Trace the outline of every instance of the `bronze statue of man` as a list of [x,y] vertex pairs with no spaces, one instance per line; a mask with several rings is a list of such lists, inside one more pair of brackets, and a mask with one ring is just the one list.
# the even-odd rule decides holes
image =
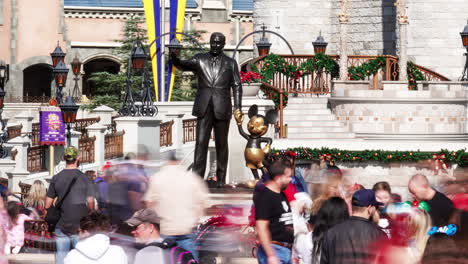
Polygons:
[[225,45],[225,37],[222,33],[216,32],[210,36],[210,52],[198,54],[187,60],[180,60],[175,53],[171,53],[170,56],[174,66],[181,70],[194,72],[198,79],[198,88],[193,107],[192,115],[197,116],[196,139],[194,158],[193,171],[198,174],[203,178],[205,174],[207,159],[208,146],[212,130],[214,129],[215,144],[216,148],[217,167],[216,174],[218,187],[222,187],[225,184],[228,160],[228,138],[229,126],[232,113],[231,94],[231,88],[234,99],[234,116],[242,117],[241,107],[242,93],[241,81],[237,62],[224,54],[223,49]]

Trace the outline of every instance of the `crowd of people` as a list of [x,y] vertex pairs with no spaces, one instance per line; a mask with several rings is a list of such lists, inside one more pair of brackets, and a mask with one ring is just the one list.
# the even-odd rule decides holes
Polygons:
[[[468,263],[468,255],[464,249],[468,244],[466,192],[464,188],[468,179],[463,170],[457,170],[453,178],[444,184],[444,188],[434,189],[426,176],[419,174],[409,177],[407,187],[414,200],[402,202],[401,195],[393,192],[389,182],[376,182],[370,190],[357,183],[349,184],[338,167],[323,160],[306,171],[296,167],[295,153],[289,152],[280,155],[266,155],[262,177],[257,183],[253,192],[253,204],[249,218],[257,236],[256,258],[260,264],[293,263],[311,264],[324,263]],[[55,262],[60,264],[89,263],[135,264],[152,263],[204,263],[199,254],[196,228],[207,209],[208,190],[202,178],[178,164],[175,158],[171,159],[155,173],[134,160],[145,158],[129,154],[123,163],[104,166],[101,171],[79,171],[79,151],[72,146],[64,150],[66,168],[52,177],[48,189],[40,179],[34,182],[22,203],[0,199],[0,246],[4,255],[25,252],[25,221],[48,219],[54,208],[61,212],[57,222],[48,222],[56,247]],[[5,258],[1,258],[0,263],[7,263]]]
[[444,190],[457,189],[457,191],[447,192],[448,197],[439,190],[434,189],[425,175],[417,174],[409,177],[408,190],[415,201],[401,202],[401,195],[393,193],[389,182],[376,182],[371,190],[357,183],[350,184],[344,179],[339,168],[329,163],[319,164],[320,168],[312,172],[312,177],[325,179],[320,186],[315,185],[301,193],[303,178],[300,170],[295,167],[294,153],[285,153],[285,157],[272,158],[266,165],[265,180],[257,185],[254,201],[255,225],[259,241],[258,262],[271,264],[282,263],[333,263],[468,263],[468,253],[466,255],[468,214],[466,210],[466,193],[463,188],[466,184],[466,176],[461,169],[458,177],[445,184]]

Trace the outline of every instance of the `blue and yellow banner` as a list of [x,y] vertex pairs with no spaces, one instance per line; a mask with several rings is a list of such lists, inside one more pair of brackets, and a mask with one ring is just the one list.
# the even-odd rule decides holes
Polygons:
[[[183,32],[186,4],[186,0],[170,0],[170,32]],[[176,68],[169,63],[168,66],[167,74],[166,97],[167,101],[171,101],[172,92],[174,84]],[[178,34],[170,34],[169,42],[176,37],[181,43],[182,35]]]
[[[161,19],[160,4],[160,0],[143,0],[143,3],[147,26],[148,38],[148,43],[151,44],[157,37],[161,35]],[[161,54],[160,50],[161,44],[161,39],[158,39],[155,44],[151,45],[150,50],[150,55],[152,66],[156,101],[164,101],[163,98],[160,98],[162,85],[160,84],[161,68]]]

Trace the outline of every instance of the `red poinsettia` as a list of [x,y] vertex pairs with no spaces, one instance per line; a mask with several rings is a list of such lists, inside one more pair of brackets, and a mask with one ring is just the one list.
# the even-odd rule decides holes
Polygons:
[[261,82],[262,77],[259,73],[251,71],[245,72],[241,71],[240,74],[242,84],[243,83],[256,83]]

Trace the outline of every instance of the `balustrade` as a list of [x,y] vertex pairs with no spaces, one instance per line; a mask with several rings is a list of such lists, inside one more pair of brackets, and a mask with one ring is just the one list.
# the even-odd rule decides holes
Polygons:
[[183,120],[183,143],[192,142],[196,140],[196,129],[197,119],[195,118],[191,119],[189,119]]
[[21,136],[21,133],[23,126],[22,124],[18,124],[20,125],[10,126],[12,127],[7,127],[8,139],[12,139],[16,137]]
[[32,173],[45,171],[47,170],[46,165],[46,146],[35,145],[37,146],[32,146],[28,148],[27,159],[27,170]]
[[79,144],[80,162],[83,163],[94,163],[95,159],[94,154],[94,149],[96,137],[95,136],[93,137],[81,137],[79,140]]
[[123,157],[123,137],[125,133],[124,131],[120,131],[118,132],[117,132],[105,135],[105,153],[104,155],[106,160],[108,159],[112,159],[116,158]]
[[172,129],[174,122],[173,120],[167,122],[161,123],[160,128],[160,146],[163,147],[171,146],[173,144],[172,137]]

